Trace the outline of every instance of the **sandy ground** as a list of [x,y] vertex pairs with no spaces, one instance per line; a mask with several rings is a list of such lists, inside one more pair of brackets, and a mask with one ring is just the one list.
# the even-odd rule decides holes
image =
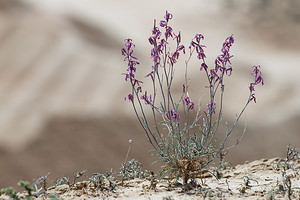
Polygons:
[[[200,178],[195,179],[195,183],[189,183],[185,185],[178,184],[176,185],[172,184],[173,180],[167,181],[166,179],[150,181],[152,179],[136,179],[125,181],[121,187],[120,181],[112,181],[116,185],[111,190],[107,181],[101,185],[102,189],[96,188],[88,181],[77,182],[71,186],[64,184],[62,185],[49,187],[46,193],[39,195],[37,199],[43,199],[50,194],[54,194],[64,199],[143,199],[156,200],[199,199],[265,199],[269,200],[276,199],[300,199],[300,160],[293,161],[289,161],[290,168],[284,170],[280,164],[280,158],[274,158],[272,159],[263,159],[252,162],[246,162],[245,164],[225,169],[219,171],[222,177],[218,180],[210,174],[206,173]],[[0,198],[7,199],[3,194]],[[290,195],[288,195],[288,187],[290,190]]]

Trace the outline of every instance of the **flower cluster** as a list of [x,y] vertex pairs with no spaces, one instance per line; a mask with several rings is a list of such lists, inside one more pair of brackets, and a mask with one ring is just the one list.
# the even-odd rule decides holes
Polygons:
[[194,103],[187,95],[185,98],[184,96],[183,102],[188,106],[188,110],[193,110],[194,108]]
[[159,28],[154,25],[154,28],[152,30],[152,36],[150,36],[148,40],[151,45],[153,45],[153,48],[151,50],[151,57],[154,63],[154,69],[157,70],[157,69],[160,64],[161,59],[160,56],[163,53],[164,47],[166,44],[166,40],[164,39],[160,39],[161,33],[159,29]]
[[168,56],[169,58],[169,60],[172,65],[177,62],[178,58],[179,58],[180,52],[181,50],[185,55],[185,49],[184,45],[182,45],[180,44],[181,40],[181,36],[180,31],[178,35],[174,34],[174,39],[176,39],[177,45],[175,52],[171,53],[172,54]]
[[173,120],[172,119],[178,122],[179,122],[180,116],[174,109],[172,109],[168,111],[167,110],[166,115],[169,120]]
[[[136,46],[132,43],[132,39],[125,39],[125,47],[121,49],[122,54],[125,58],[124,57],[124,61],[128,61],[128,64],[127,73],[123,73],[124,76],[125,74],[125,80],[127,81],[128,79],[133,80],[135,80],[135,76],[134,73],[136,72],[136,68],[135,66],[139,64],[138,59],[131,54],[133,54],[133,50],[131,48]],[[139,82],[138,80],[137,83]]]
[[169,37],[173,37],[173,30],[169,25],[168,27],[168,23],[173,17],[173,15],[171,13],[167,12],[166,13],[165,17],[164,15],[165,20],[161,20],[160,22],[160,26],[165,28],[166,29],[165,33],[165,37],[166,41]]
[[154,47],[151,50],[151,57],[154,63],[154,69],[145,77],[149,77],[150,76],[153,80],[153,75],[156,70],[157,70],[161,63],[162,57],[161,58],[168,43],[169,42],[167,42],[170,37],[174,39],[175,41],[175,38],[177,43],[176,50],[172,53],[168,52],[168,63],[172,64],[176,63],[179,57],[180,53],[180,51],[184,51],[182,52],[185,53],[185,46],[180,44],[181,40],[181,36],[180,31],[177,36],[173,31],[172,26],[171,28],[168,24],[169,22],[173,17],[172,13],[166,12],[166,15],[164,16],[165,20],[161,20],[160,23],[160,27],[164,28],[165,30],[164,34],[165,38],[161,38],[162,33],[158,27],[154,24],[154,26],[152,30],[152,34],[153,35],[148,38],[149,43]]
[[192,40],[189,47],[191,49],[193,47],[195,48],[197,53],[197,58],[200,60],[202,60],[207,57],[206,56],[203,48],[207,47],[205,45],[201,45],[200,43],[201,39],[204,40],[204,36],[201,34],[196,34],[194,38]]
[[215,63],[215,68],[217,72],[220,68],[221,72],[223,70],[225,70],[227,74],[228,70],[229,71],[231,75],[231,72],[232,70],[230,66],[226,66],[228,62],[229,63],[231,64],[230,60],[233,56],[229,54],[230,48],[234,42],[234,39],[232,35],[227,38],[226,39],[221,50],[223,54],[220,55],[216,58]]
[[144,91],[146,92],[142,95],[141,96],[140,98],[145,101],[145,103],[146,105],[151,104],[152,100],[152,96],[151,95],[149,96],[147,95],[147,91]]
[[[219,70],[223,73],[226,72],[227,75],[230,76],[232,72],[232,67],[228,65],[228,63],[231,64],[230,59],[234,56],[230,55],[230,49],[234,42],[234,39],[232,35],[228,37],[227,37],[224,42],[221,50],[222,54],[218,56],[215,60],[215,66],[214,70],[216,73],[211,75],[214,77]],[[222,75],[220,78],[218,75],[217,79],[221,81],[222,81]]]
[[133,94],[129,93],[131,94],[128,94],[128,96],[124,98],[126,101],[127,97],[129,101],[133,101],[134,97]]
[[254,82],[250,83],[249,86],[250,93],[251,95],[249,99],[249,102],[253,100],[254,100],[255,104],[256,103],[256,99],[254,91],[255,91],[255,86],[259,84],[260,82],[263,86],[264,84],[264,82],[262,76],[261,76],[262,74],[259,68],[260,68],[260,65],[256,66],[253,66],[253,70],[251,74],[252,75],[254,75]]
[[[125,45],[122,49],[121,51],[123,56],[125,57],[124,60],[125,61],[129,62],[128,63],[127,73],[125,73],[121,74],[125,76],[125,81],[131,80],[130,81],[133,86],[137,85],[141,85],[139,84],[143,82],[138,80],[137,80],[134,73],[136,72],[136,65],[140,64],[137,58],[133,56],[133,52],[132,48],[136,46],[132,43],[132,39],[125,39]],[[133,99],[133,94],[130,94],[127,96],[129,101],[132,101]],[[125,99],[126,101],[126,96]]]
[[216,104],[215,102],[211,102],[211,101],[207,104],[208,108],[207,107],[206,111],[208,114],[213,113],[215,114],[215,110]]

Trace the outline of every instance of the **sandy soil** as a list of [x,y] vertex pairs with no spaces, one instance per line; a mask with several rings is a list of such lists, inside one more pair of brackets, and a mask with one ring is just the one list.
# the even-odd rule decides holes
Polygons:
[[[249,199],[300,199],[300,160],[289,161],[290,168],[283,170],[283,166],[280,158],[274,158],[272,159],[263,159],[251,162],[246,162],[245,164],[225,169],[219,171],[221,178],[217,179],[209,173],[203,174],[202,178],[197,178],[194,183],[189,183],[185,185],[178,183],[174,185],[172,180],[163,179],[159,181],[150,178],[142,179],[136,179],[125,181],[122,186],[120,181],[111,181],[117,185],[112,189],[107,181],[102,184],[102,189],[96,188],[88,181],[77,182],[72,186],[64,184],[62,185],[49,187],[46,193],[39,195],[37,199],[43,199],[50,194],[54,194],[65,199],[149,199],[153,200],[158,199],[163,200],[188,199]],[[7,199],[3,194],[0,198]],[[290,195],[288,195],[288,187],[290,190]]]

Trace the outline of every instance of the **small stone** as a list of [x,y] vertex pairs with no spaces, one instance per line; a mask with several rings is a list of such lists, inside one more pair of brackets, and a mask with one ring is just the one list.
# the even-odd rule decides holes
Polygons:
[[65,192],[69,189],[69,185],[65,184],[61,185],[59,185],[55,187],[55,189],[56,191]]
[[74,184],[75,189],[80,190],[87,187],[88,182],[86,181],[82,181],[84,182],[79,182]]
[[273,194],[269,193],[265,196],[266,200],[273,200],[274,198]]

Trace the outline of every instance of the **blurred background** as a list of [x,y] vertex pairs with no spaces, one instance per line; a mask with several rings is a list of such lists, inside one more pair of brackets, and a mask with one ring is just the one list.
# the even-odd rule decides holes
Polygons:
[[[247,99],[252,65],[261,65],[265,82],[264,87],[256,88],[257,103],[249,106],[233,136],[239,136],[246,125],[246,133],[240,145],[230,151],[226,159],[235,165],[250,160],[280,156],[284,158],[287,144],[300,147],[300,0],[215,0],[191,0],[187,1],[173,0],[158,1],[120,0],[53,0],[49,1],[31,0],[0,0],[0,6],[0,187],[15,186],[19,180],[31,181],[50,172],[49,179],[53,180],[62,176],[70,176],[78,170],[87,170],[89,174],[96,172],[107,172],[112,168],[117,171],[124,160],[127,152],[129,139],[133,140],[129,157],[140,160],[146,169],[158,170],[160,165],[151,165],[155,158],[150,156],[148,152],[152,148],[146,141],[143,131],[134,115],[131,105],[123,100],[130,88],[121,74],[127,69],[120,52],[126,38],[131,37],[136,45],[135,54],[142,63],[138,67],[138,74],[141,78],[150,71],[151,61],[148,40],[154,19],[160,20],[168,9],[174,16],[171,25],[176,33],[180,30],[186,47],[196,33],[202,33],[205,37],[207,61],[212,66],[216,56],[220,54],[221,45],[227,36],[233,34],[236,42],[232,48],[233,74],[231,78],[226,80],[224,117],[224,121],[232,123]],[[192,82],[190,94],[197,103],[204,106],[205,80],[200,78],[199,63],[194,59],[190,64],[189,72]],[[175,83],[175,88],[181,88],[184,65],[178,64],[176,70],[179,81]],[[145,81],[145,88],[151,84]],[[232,143],[237,139],[233,137]]]

